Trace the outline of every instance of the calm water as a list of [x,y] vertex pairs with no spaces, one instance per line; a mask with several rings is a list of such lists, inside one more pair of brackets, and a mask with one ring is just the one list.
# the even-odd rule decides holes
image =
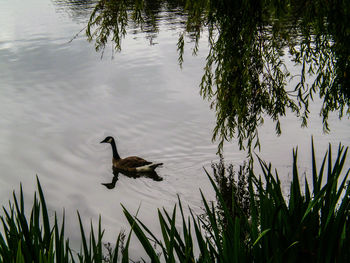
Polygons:
[[[68,230],[74,244],[79,238],[76,210],[80,212],[87,225],[91,220],[96,223],[101,214],[103,226],[106,230],[106,240],[112,241],[122,228],[128,228],[121,209],[120,202],[134,213],[141,203],[139,215],[151,229],[158,230],[155,223],[156,212],[159,207],[171,208],[177,200],[177,194],[197,212],[201,211],[199,187],[213,199],[213,194],[202,168],[210,168],[211,161],[218,161],[216,144],[211,142],[211,133],[215,123],[215,113],[209,109],[209,103],[201,99],[198,88],[207,51],[206,43],[203,39],[198,57],[191,57],[190,45],[186,51],[183,70],[177,64],[176,44],[178,32],[162,26],[153,46],[142,35],[130,35],[124,40],[123,51],[112,58],[112,53],[108,47],[102,59],[100,54],[95,52],[92,44],[87,42],[83,34],[69,42],[85,26],[92,4],[78,6],[66,1],[32,0],[28,1],[10,0],[0,0],[0,195],[2,205],[6,205],[14,189],[18,191],[20,182],[23,184],[27,205],[31,208],[31,201],[36,185],[35,175],[39,175],[51,213],[65,209]],[[263,158],[272,162],[284,175],[283,179],[288,182],[292,147],[299,145],[301,171],[307,171],[310,158],[310,138],[313,134],[320,157],[330,141],[335,147],[340,142],[348,146],[350,142],[350,124],[347,118],[342,121],[337,120],[336,115],[331,116],[331,134],[323,134],[321,121],[318,117],[320,102],[312,106],[309,129],[301,129],[299,120],[293,116],[287,116],[282,122],[283,135],[276,138],[273,125],[267,120],[260,132]],[[115,189],[109,190],[100,184],[112,181],[110,146],[98,143],[108,135],[116,136],[120,156],[138,155],[152,161],[164,162],[164,166],[157,171],[164,181],[157,182],[147,178],[134,179],[120,176]],[[244,159],[246,153],[238,151],[237,144],[225,144],[225,156],[228,161],[239,165]]]

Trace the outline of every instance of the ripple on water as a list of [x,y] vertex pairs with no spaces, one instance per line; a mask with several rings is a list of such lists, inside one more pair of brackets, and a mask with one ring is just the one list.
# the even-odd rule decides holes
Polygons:
[[[184,69],[180,70],[177,64],[176,44],[178,35],[176,30],[165,30],[161,24],[157,39],[158,45],[149,46],[144,38],[131,36],[123,40],[123,51],[111,59],[111,46],[107,47],[104,57],[94,51],[93,45],[85,41],[85,37],[79,37],[70,43],[66,43],[82,28],[80,12],[74,20],[74,11],[62,16],[70,7],[55,9],[62,1],[38,1],[6,1],[0,10],[1,33],[0,52],[0,74],[1,84],[0,107],[0,165],[2,170],[0,195],[3,201],[10,197],[8,192],[18,188],[19,182],[23,183],[26,195],[31,196],[35,188],[35,174],[39,175],[50,211],[61,211],[65,207],[67,221],[73,224],[66,227],[70,234],[80,240],[75,210],[80,210],[84,222],[88,225],[91,218],[96,223],[100,214],[108,237],[112,242],[121,228],[129,228],[120,205],[124,204],[134,215],[141,203],[140,217],[148,227],[155,228],[156,209],[163,206],[170,210],[177,201],[177,193],[183,201],[184,208],[187,204],[200,213],[201,199],[198,189],[202,188],[209,200],[215,197],[203,168],[211,171],[210,163],[218,161],[216,144],[211,142],[212,130],[215,124],[214,112],[209,110],[208,102],[203,101],[199,95],[199,84],[206,55],[207,47],[203,44],[197,57],[191,57],[191,45],[186,45]],[[110,146],[99,143],[108,135],[116,136],[120,156],[138,155],[148,160],[165,163],[156,170],[164,181],[158,182],[148,178],[133,179],[120,175],[115,188],[110,191],[100,184],[112,181],[111,156]],[[261,133],[266,141],[266,159],[276,158],[284,166],[286,162],[280,155],[286,155],[284,150],[291,142],[266,131]],[[225,159],[239,165],[245,158],[245,153],[239,152],[235,144],[227,144],[225,148]],[[332,136],[332,140],[345,139],[344,143],[349,143],[349,124],[337,126],[336,130],[343,131]],[[294,132],[295,120],[287,119],[289,134]],[[305,133],[300,132],[293,144],[304,143]],[[162,23],[172,23],[177,30],[176,21],[162,18]],[[178,19],[170,13],[166,15]],[[27,204],[31,207],[31,198]]]

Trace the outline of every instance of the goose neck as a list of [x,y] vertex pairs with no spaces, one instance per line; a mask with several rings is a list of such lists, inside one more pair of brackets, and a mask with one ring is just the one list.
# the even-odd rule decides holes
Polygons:
[[120,158],[119,154],[118,153],[116,145],[114,141],[114,139],[111,143],[113,154],[113,158],[117,160],[121,159]]

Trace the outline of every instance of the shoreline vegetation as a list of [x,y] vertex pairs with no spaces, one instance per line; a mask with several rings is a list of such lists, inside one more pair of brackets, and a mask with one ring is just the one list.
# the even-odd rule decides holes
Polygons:
[[[293,150],[292,179],[288,195],[283,196],[278,171],[273,172],[270,164],[259,159],[262,175],[256,176],[253,170],[242,165],[236,174],[232,165],[225,165],[223,158],[218,164],[213,164],[213,174],[205,171],[216,193],[216,202],[210,202],[205,198],[205,193],[201,192],[204,209],[203,215],[195,215],[189,207],[189,216],[185,216],[180,198],[172,211],[158,209],[158,216],[161,238],[155,235],[135,216],[129,213],[127,207],[122,206],[124,214],[130,225],[129,232],[120,232],[114,244],[104,242],[100,217],[97,229],[91,224],[90,230],[84,229],[79,212],[78,217],[81,235],[81,252],[75,252],[70,245],[69,239],[65,235],[65,223],[64,216],[60,225],[55,213],[54,220],[49,219],[44,193],[38,178],[31,214],[26,214],[21,184],[19,196],[14,192],[12,201],[7,208],[3,206],[3,212],[1,217],[2,227],[0,234],[0,262],[168,262],[350,262],[350,185],[348,179],[350,169],[343,171],[348,148],[340,145],[333,161],[331,144],[320,165],[316,164],[314,145],[312,141],[312,168],[311,183],[306,179],[306,175],[301,177],[298,172],[297,157],[297,150]],[[142,246],[147,257],[134,260],[128,251],[132,234],[136,235]],[[181,229],[177,228],[176,218],[179,212],[182,223]]]

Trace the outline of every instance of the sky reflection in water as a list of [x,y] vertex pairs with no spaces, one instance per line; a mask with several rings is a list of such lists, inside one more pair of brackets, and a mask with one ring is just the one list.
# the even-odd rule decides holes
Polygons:
[[[121,228],[127,226],[120,206],[121,202],[133,213],[141,203],[140,218],[155,231],[154,218],[158,207],[171,208],[177,199],[177,194],[197,212],[201,211],[199,187],[214,197],[202,167],[210,168],[211,161],[218,161],[216,144],[211,142],[211,135],[215,122],[215,113],[209,109],[209,104],[201,99],[198,88],[207,50],[205,38],[201,43],[200,51],[197,57],[192,57],[189,44],[182,71],[178,66],[176,49],[177,31],[161,28],[156,40],[157,45],[149,45],[149,40],[137,35],[128,35],[124,41],[122,52],[112,58],[112,52],[107,48],[103,58],[85,38],[83,34],[69,42],[85,25],[88,11],[70,6],[68,1],[33,0],[24,2],[15,0],[3,3],[0,13],[0,119],[0,151],[1,183],[0,196],[5,206],[13,189],[18,190],[21,181],[29,208],[35,187],[35,175],[39,175],[51,213],[65,209],[67,223],[67,232],[72,235],[73,243],[79,237],[76,209],[80,212],[85,223],[96,222],[100,213],[107,240],[114,239]],[[282,137],[276,137],[273,124],[268,121],[260,131],[262,146],[261,156],[275,165],[280,171],[281,176],[287,181],[290,168],[292,147],[299,145],[299,165],[306,172],[311,150],[310,143],[313,134],[320,159],[330,141],[335,148],[340,142],[349,146],[349,120],[338,121],[335,115],[331,117],[330,125],[332,132],[328,135],[322,134],[322,123],[318,116],[319,104],[312,107],[308,129],[301,129],[299,121],[293,116],[288,116],[282,120]],[[163,162],[164,166],[156,172],[164,179],[160,182],[144,177],[135,179],[120,175],[114,190],[109,190],[100,183],[113,182],[110,147],[98,143],[108,135],[116,136],[119,153],[122,157],[137,155],[152,161]],[[239,152],[235,143],[225,145],[225,158],[238,165],[244,160],[245,153]]]

